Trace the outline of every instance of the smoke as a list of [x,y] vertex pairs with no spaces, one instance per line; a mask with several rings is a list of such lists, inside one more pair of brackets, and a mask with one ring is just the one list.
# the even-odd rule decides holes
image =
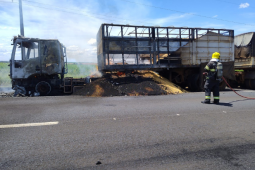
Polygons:
[[10,63],[6,62],[0,62],[0,90],[1,94],[2,92],[6,93],[13,92],[13,90],[11,88],[11,80],[9,76],[7,75],[10,73],[10,69],[8,65]]
[[[71,62],[73,63],[68,63],[68,73],[64,76],[67,77],[80,78],[84,78],[88,76],[93,77],[100,77],[102,76],[98,69],[97,65],[94,63],[75,62]],[[72,60],[75,61],[75,60],[76,59]]]
[[[0,76],[0,93],[9,93],[14,92],[11,87],[11,81],[9,77],[8,78],[8,74],[4,74],[4,76],[2,76],[3,74],[1,73]],[[0,69],[0,73],[1,71],[2,72],[2,69]]]
[[94,45],[90,45],[89,47],[82,46],[70,45],[72,46],[67,46],[67,57],[68,61],[75,62],[85,62],[96,63],[97,61],[97,49]]
[[11,87],[1,87],[1,84],[0,86],[0,93],[10,93],[14,92],[14,89],[13,91]]
[[102,73],[98,71],[93,71],[95,72],[91,72],[90,77],[94,77],[98,78],[102,77]]
[[88,42],[88,44],[92,45],[96,45],[96,39],[95,38],[91,38]]
[[150,64],[150,60],[145,60],[140,62],[143,64]]
[[80,63],[75,64],[78,66],[80,75],[87,77],[87,76],[94,77],[102,77],[102,75],[98,70],[98,69],[97,65],[92,64]]
[[[96,64],[82,63],[72,63],[78,67],[78,70],[75,72],[78,74],[74,74],[73,77],[78,77],[76,78],[82,77],[83,77],[83,78],[88,76],[93,77],[102,77],[102,72],[101,74],[98,70],[98,66]],[[74,73],[75,73],[73,69],[72,71]]]

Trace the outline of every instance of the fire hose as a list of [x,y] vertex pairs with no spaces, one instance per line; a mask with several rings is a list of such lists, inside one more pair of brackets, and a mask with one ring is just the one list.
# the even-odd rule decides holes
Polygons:
[[243,96],[239,94],[233,89],[232,89],[230,85],[229,85],[224,77],[222,77],[225,82],[229,88],[233,91],[238,95],[241,97],[249,99],[255,99],[255,98],[251,98]]

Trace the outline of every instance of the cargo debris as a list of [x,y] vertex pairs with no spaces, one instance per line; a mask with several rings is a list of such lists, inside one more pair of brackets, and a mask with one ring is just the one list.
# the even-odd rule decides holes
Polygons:
[[187,92],[187,91],[172,83],[167,80],[154,72],[150,71],[141,71],[128,75],[123,74],[121,75],[117,73],[112,75],[108,78],[101,78],[94,81],[73,93],[73,95],[78,95],[94,97],[109,96],[129,96],[152,95],[159,95],[176,94],[183,93]]

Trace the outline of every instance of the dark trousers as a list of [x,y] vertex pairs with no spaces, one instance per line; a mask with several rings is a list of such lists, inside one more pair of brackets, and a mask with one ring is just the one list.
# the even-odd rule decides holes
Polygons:
[[214,100],[214,102],[219,102],[220,97],[219,94],[219,81],[215,80],[213,80],[207,79],[204,86],[205,92],[205,101],[210,102],[211,96],[211,92],[213,92]]

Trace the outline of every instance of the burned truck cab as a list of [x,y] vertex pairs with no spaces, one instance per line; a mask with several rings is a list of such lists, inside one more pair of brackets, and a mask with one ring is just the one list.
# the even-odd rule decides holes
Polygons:
[[54,39],[45,39],[29,38],[18,36],[20,37],[14,37],[13,42],[13,48],[10,63],[10,75],[12,82],[12,88],[20,93],[25,94],[33,93],[35,92],[41,95],[47,95],[51,93],[54,89],[58,89],[62,86],[64,76],[67,72],[67,64],[66,49],[58,40]]

